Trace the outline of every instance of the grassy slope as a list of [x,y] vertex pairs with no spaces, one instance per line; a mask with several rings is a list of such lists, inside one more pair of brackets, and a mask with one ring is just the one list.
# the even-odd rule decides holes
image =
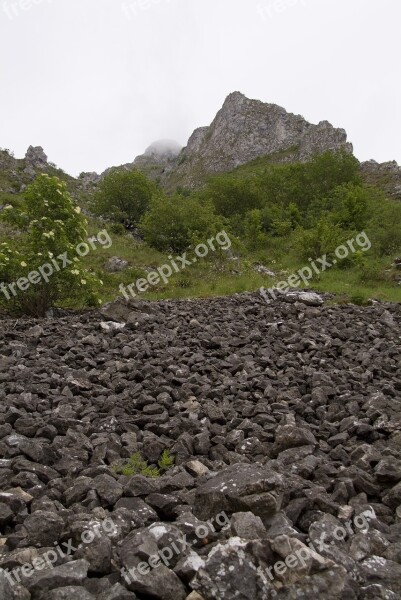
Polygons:
[[[304,261],[297,256],[292,237],[271,240],[265,251],[251,252],[234,247],[234,254],[239,257],[238,261],[229,260],[217,261],[212,252],[209,260],[199,260],[196,264],[171,277],[166,285],[162,283],[140,297],[151,299],[204,297],[256,290],[263,286],[268,288],[287,278],[305,265]],[[84,260],[86,266],[98,273],[104,283],[102,297],[104,301],[111,301],[120,295],[119,286],[122,282],[126,286],[138,279],[147,275],[146,269],[156,268],[169,262],[168,256],[162,254],[141,243],[135,242],[129,234],[122,236],[111,234],[114,243],[109,249],[101,248],[91,252]],[[396,277],[401,278],[401,272],[388,272],[392,261],[390,257],[379,259],[368,253],[365,259],[370,270],[379,274],[363,279],[360,267],[346,270],[332,269],[313,279],[310,284],[313,289],[337,293],[339,301],[359,298],[363,299],[374,298],[391,301],[401,302],[401,285],[397,285]],[[232,175],[241,177],[263,171],[273,162],[283,162],[297,151],[295,147],[288,152],[260,159],[236,169]],[[129,268],[119,273],[111,274],[104,271],[104,263],[114,255],[129,261]],[[283,272],[274,279],[256,273],[251,266],[257,261],[277,273]],[[51,174],[55,174],[66,181],[72,193],[78,196],[76,182],[59,170],[50,168]],[[88,235],[94,235],[104,228],[104,222],[90,218],[88,226]],[[16,197],[3,194],[3,202]],[[82,197],[81,205],[87,206],[87,198]],[[0,228],[0,237],[5,236]]]
[[[294,235],[289,237],[272,239],[264,251],[252,252],[234,247],[234,254],[239,257],[239,261],[226,260],[217,264],[212,254],[209,260],[201,260],[181,273],[173,276],[168,283],[153,287],[151,291],[140,296],[147,299],[155,299],[197,297],[204,297],[256,290],[263,286],[268,288],[287,278],[305,265],[305,261],[299,257],[295,248]],[[390,268],[394,257],[375,257],[371,251],[365,255],[365,267],[354,267],[350,269],[334,268],[314,277],[309,286],[317,290],[335,293],[339,301],[376,299],[397,302],[401,302],[401,287],[397,280],[401,279],[401,273]],[[142,244],[135,243],[129,236],[123,237],[113,236],[113,246],[108,250],[101,250],[96,258],[93,254],[88,261],[99,270],[107,258],[116,255],[127,260],[133,267],[119,274],[108,274],[104,276],[104,300],[110,300],[119,294],[118,287],[121,283],[128,285],[140,277],[146,276],[145,267],[156,267],[168,262],[168,258]],[[272,163],[291,161],[297,151],[295,147],[290,150],[267,157],[261,158],[239,167],[231,174],[236,177],[244,177],[265,172]],[[255,263],[262,264],[279,275],[275,278],[270,278],[259,274],[251,267]],[[380,211],[372,210],[376,220],[380,218]],[[96,228],[96,222],[92,220],[91,229]]]
[[[254,253],[233,251],[240,257],[238,261],[228,260],[218,260],[212,252],[208,260],[204,259],[172,276],[167,283],[152,287],[152,291],[139,295],[145,299],[188,298],[216,296],[256,290],[263,286],[268,288],[287,278],[305,265],[305,262],[299,259],[290,239],[277,241],[268,249]],[[109,249],[101,248],[90,253],[85,260],[87,266],[97,272],[104,282],[102,297],[104,301],[111,301],[121,294],[118,289],[121,282],[126,286],[138,279],[147,276],[146,268],[156,268],[169,262],[168,256],[160,253],[143,244],[134,241],[129,235],[121,236],[110,234],[114,244]],[[386,275],[386,280],[375,279],[365,282],[361,280],[361,269],[355,268],[344,270],[334,268],[313,279],[309,286],[317,290],[337,293],[339,302],[357,298],[366,300],[370,298],[396,302],[401,302],[401,287],[391,278],[397,275],[395,271]],[[114,274],[105,273],[103,267],[108,258],[115,256],[128,260],[130,267],[122,272]],[[390,267],[391,261],[388,257],[377,259],[372,256],[367,259],[367,265],[373,270],[383,273]],[[261,263],[277,273],[284,272],[275,278],[266,277],[255,272],[252,267],[253,263]],[[105,226],[92,218],[89,224],[89,235],[94,235]]]

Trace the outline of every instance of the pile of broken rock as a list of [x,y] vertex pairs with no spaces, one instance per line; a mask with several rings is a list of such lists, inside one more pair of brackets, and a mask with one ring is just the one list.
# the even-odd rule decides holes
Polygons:
[[[209,300],[117,303],[106,308],[104,315],[96,312],[30,321],[1,320],[0,344],[0,599],[5,600],[226,600],[312,599],[372,600],[401,598],[401,305],[377,303],[367,309],[355,306],[311,306],[279,299],[269,305],[256,293]],[[160,478],[117,474],[113,467],[138,452],[152,465],[166,448],[175,456],[175,465]],[[141,572],[139,565],[174,543],[182,550],[169,561]],[[63,543],[75,550],[45,566],[38,559]],[[83,544],[82,535],[108,519],[115,525],[111,534],[104,532]],[[209,522],[224,511],[228,526],[211,528]],[[310,548],[304,562],[289,560],[295,551]],[[363,531],[353,525],[362,514],[372,515]],[[204,538],[194,535],[201,524],[210,531]],[[43,568],[21,568],[34,564]]]

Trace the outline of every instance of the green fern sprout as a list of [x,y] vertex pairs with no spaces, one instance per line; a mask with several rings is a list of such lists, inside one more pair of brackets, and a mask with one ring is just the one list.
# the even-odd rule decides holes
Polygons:
[[164,450],[158,462],[158,467],[153,467],[148,465],[147,461],[144,460],[139,452],[134,453],[124,465],[117,465],[113,467],[114,472],[129,477],[140,474],[146,477],[154,478],[159,477],[172,467],[174,463],[174,457],[166,450]]
[[161,472],[163,473],[170,469],[174,464],[174,458],[170,453],[168,450],[164,450],[158,462],[158,466],[159,466]]

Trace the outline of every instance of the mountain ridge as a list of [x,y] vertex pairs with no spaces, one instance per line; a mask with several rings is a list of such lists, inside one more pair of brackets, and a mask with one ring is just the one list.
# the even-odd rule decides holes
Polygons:
[[[238,90],[229,94],[210,125],[196,128],[184,148],[172,140],[159,140],[150,145],[143,154],[138,156],[131,162],[118,166],[112,166],[99,174],[95,172],[83,172],[77,179],[65,174],[66,178],[74,182],[85,193],[94,189],[102,178],[115,169],[138,169],[160,184],[162,188],[172,191],[177,188],[194,189],[202,186],[209,176],[227,172],[260,158],[271,157],[276,162],[306,162],[313,154],[343,150],[353,154],[353,148],[344,129],[335,127],[325,120],[315,124],[310,123],[302,116],[287,112],[282,106],[248,98]],[[19,193],[40,171],[55,170],[55,165],[48,163],[43,148],[30,146],[24,159],[16,159],[6,150],[0,151],[0,170],[8,173],[10,178],[0,177],[0,192]],[[371,160],[361,163],[361,172],[368,182],[382,187],[389,196],[401,200],[401,167],[394,161],[381,163]]]
[[169,188],[172,181],[191,188],[200,185],[205,176],[229,171],[258,158],[297,147],[296,160],[305,161],[314,154],[329,150],[336,151],[343,149],[351,154],[354,148],[347,140],[345,129],[335,128],[327,121],[322,121],[316,125],[311,124],[302,117],[288,112],[280,106],[248,98],[238,91],[228,95],[223,105],[209,126],[197,128],[190,137],[187,145],[177,157],[176,164],[172,166],[163,175],[162,180]]

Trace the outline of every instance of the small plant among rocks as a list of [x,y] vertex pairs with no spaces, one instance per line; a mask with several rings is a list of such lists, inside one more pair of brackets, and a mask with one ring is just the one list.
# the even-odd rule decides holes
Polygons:
[[357,294],[350,297],[350,302],[353,304],[360,306],[367,306],[371,305],[371,301],[360,294]]
[[115,472],[129,477],[138,474],[148,477],[154,478],[159,477],[169,470],[174,464],[174,458],[168,450],[164,450],[157,464],[159,466],[150,466],[147,461],[145,461],[139,452],[134,453],[125,464],[113,467]]
[[172,456],[168,450],[164,450],[158,462],[158,464],[161,474],[163,474],[171,468],[174,464],[174,456]]

